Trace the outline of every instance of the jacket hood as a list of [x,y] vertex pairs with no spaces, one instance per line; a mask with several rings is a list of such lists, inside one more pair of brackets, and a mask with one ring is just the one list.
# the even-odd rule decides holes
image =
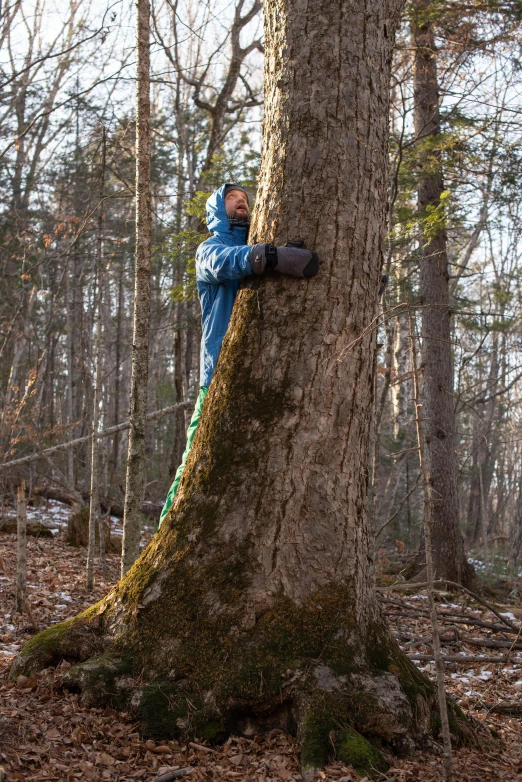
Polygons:
[[225,204],[225,194],[226,190],[231,188],[231,183],[225,183],[208,198],[206,204],[206,222],[208,230],[212,233],[227,234],[232,233],[232,227],[226,213]]

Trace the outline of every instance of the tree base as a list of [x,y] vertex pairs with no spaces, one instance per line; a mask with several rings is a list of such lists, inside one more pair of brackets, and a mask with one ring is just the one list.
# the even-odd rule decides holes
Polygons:
[[[68,660],[72,665],[64,679],[64,687],[81,693],[82,702],[92,706],[110,705],[114,708],[132,712],[140,722],[143,736],[156,739],[177,739],[189,736],[218,743],[231,734],[253,737],[276,727],[298,737],[301,744],[303,774],[311,774],[335,757],[369,776],[386,768],[382,750],[407,755],[417,746],[427,746],[438,734],[435,687],[399,649],[382,623],[377,619],[362,637],[353,618],[353,597],[350,588],[324,590],[301,607],[281,598],[251,627],[243,628],[203,610],[184,631],[168,638],[158,632],[134,636],[128,629],[109,634],[110,625],[103,621],[108,598],[78,617],[41,632],[26,645],[13,665],[13,676]],[[458,707],[451,706],[452,732],[459,741],[466,721]]]

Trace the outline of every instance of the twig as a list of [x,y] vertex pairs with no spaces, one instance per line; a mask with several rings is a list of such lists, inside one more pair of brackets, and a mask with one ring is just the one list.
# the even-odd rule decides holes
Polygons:
[[189,775],[193,773],[194,769],[193,767],[186,767],[180,769],[169,771],[156,777],[155,782],[170,782],[173,780],[182,778]]

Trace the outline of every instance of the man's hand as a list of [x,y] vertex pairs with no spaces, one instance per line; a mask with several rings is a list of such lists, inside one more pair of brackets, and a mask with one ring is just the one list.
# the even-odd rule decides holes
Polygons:
[[316,252],[302,248],[303,242],[299,241],[289,242],[283,247],[276,247],[270,244],[258,244],[253,246],[250,256],[250,262],[254,273],[260,275],[269,269],[273,269],[287,275],[301,278],[315,276],[319,270],[319,257]]

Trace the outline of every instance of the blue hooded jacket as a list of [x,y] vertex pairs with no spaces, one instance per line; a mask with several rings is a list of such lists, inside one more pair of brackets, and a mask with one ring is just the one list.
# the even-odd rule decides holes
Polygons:
[[247,245],[247,227],[231,226],[225,210],[224,195],[227,184],[224,184],[208,198],[206,206],[206,224],[212,235],[198,246],[196,254],[196,280],[202,312],[202,335],[200,359],[200,386],[204,387],[209,386],[217,362],[223,339],[228,327],[241,278],[253,274],[250,259],[251,246]]

